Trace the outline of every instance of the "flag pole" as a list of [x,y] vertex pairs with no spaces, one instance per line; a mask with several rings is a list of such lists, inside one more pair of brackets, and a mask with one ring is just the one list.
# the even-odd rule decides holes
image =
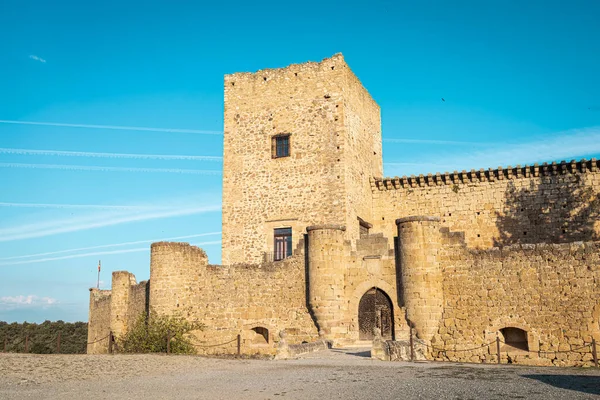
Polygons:
[[100,272],[101,270],[101,262],[99,259],[98,268],[98,276],[97,285],[97,289],[99,289]]

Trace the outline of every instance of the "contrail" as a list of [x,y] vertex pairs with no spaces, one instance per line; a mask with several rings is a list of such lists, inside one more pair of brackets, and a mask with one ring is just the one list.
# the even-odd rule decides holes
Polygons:
[[401,143],[424,144],[447,145],[452,145],[475,146],[488,146],[495,143],[470,142],[460,141],[434,140],[420,139],[402,139],[388,138],[384,138],[383,141],[388,142]]
[[92,171],[115,172],[130,172],[153,173],[169,173],[188,174],[211,175],[220,175],[222,171],[214,170],[179,169],[149,168],[117,167],[93,166],[72,165],[44,164],[11,163],[10,163],[0,163],[0,168],[18,168],[41,169],[54,169],[67,170]]
[[220,204],[204,206],[166,210],[151,210],[147,213],[124,215],[100,215],[76,218],[61,219],[47,222],[43,222],[0,229],[0,242],[44,237],[59,234],[117,225],[125,223],[146,221],[149,220],[184,216],[219,211],[222,209]]
[[34,208],[46,208],[69,209],[97,209],[120,210],[154,210],[162,208],[166,209],[171,207],[138,206],[118,205],[110,205],[88,204],[62,204],[40,203],[26,203],[4,202],[0,202],[0,207]]
[[178,160],[221,161],[223,157],[219,156],[191,155],[170,155],[148,154],[111,153],[90,152],[74,151],[46,150],[26,149],[4,148],[0,148],[0,153],[6,154],[25,155],[41,155],[56,156],[79,157],[112,158],[148,159],[165,160]]
[[[0,267],[4,266],[13,265],[17,265],[37,263],[45,262],[50,261],[70,259],[92,256],[115,254],[129,253],[136,252],[147,251],[151,250],[147,247],[140,248],[107,251],[95,252],[63,256],[38,259],[4,263],[0,263]],[[192,246],[205,246],[210,245],[221,244],[221,241],[211,241],[207,242],[192,244]]]
[[210,232],[206,233],[190,235],[174,237],[157,239],[135,241],[112,244],[94,246],[70,249],[58,251],[41,253],[19,256],[8,257],[4,258],[0,258],[0,261],[29,258],[60,254],[75,252],[79,251],[115,247],[119,247],[138,244],[146,243],[150,243],[162,241],[169,241],[208,236],[220,235],[222,232]]
[[137,131],[163,132],[170,133],[188,133],[195,134],[218,135],[223,135],[222,131],[201,130],[189,129],[164,128],[146,127],[121,126],[105,125],[80,124],[45,122],[29,121],[9,120],[0,120],[0,123],[10,124],[29,125],[47,126],[68,127],[77,128],[100,129],[118,130]]

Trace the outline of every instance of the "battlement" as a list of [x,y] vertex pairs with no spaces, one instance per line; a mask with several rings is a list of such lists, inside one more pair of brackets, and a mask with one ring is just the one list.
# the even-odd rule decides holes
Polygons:
[[509,165],[507,168],[499,167],[495,169],[490,168],[487,170],[481,169],[477,170],[473,169],[469,171],[463,170],[461,172],[455,171],[451,173],[448,172],[414,176],[416,175],[388,178],[371,178],[372,192],[390,190],[409,189],[419,187],[467,184],[477,182],[489,182],[538,177],[543,177],[572,174],[584,174],[589,172],[595,173],[600,171],[600,164],[594,157],[590,160],[583,159],[579,161],[573,160],[566,162],[566,161],[538,164],[513,167]]
[[319,71],[323,72],[330,71],[335,71],[335,67],[342,64],[347,67],[343,56],[340,52],[331,57],[325,58],[319,62],[308,62],[293,64],[280,68],[268,68],[259,70],[255,72],[238,72],[225,75],[225,82],[233,87],[244,82],[257,82],[265,84],[276,78],[288,79],[292,77],[302,78],[301,73],[310,71],[311,72]]
[[191,245],[185,242],[168,242],[164,241],[162,242],[155,242],[151,244],[151,251],[165,250],[166,251],[177,251],[185,253],[193,254],[193,255],[207,258],[206,252],[202,249],[196,246]]

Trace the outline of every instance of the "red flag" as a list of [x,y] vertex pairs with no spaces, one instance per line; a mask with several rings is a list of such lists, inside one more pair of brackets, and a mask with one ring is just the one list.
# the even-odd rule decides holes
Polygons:
[[98,270],[99,273],[101,269],[101,263],[99,259]]

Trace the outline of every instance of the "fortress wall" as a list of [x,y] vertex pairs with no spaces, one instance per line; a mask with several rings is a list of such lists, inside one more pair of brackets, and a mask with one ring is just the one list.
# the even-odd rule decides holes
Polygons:
[[129,296],[128,309],[127,316],[128,314],[128,326],[132,326],[136,322],[140,315],[144,314],[144,313],[148,314],[148,304],[149,300],[148,295],[149,285],[149,281],[143,281],[138,284],[130,286],[129,290],[130,290]]
[[309,247],[308,255],[309,263],[309,303],[319,328],[324,334],[326,339],[331,340],[337,345],[350,344],[359,339],[359,303],[364,294],[374,287],[386,292],[392,303],[395,333],[395,337],[407,337],[407,328],[404,318],[404,310],[399,305],[398,293],[396,285],[395,259],[392,246],[382,234],[364,236],[356,241],[356,250],[353,250],[350,241],[343,239],[345,227],[337,225],[325,225],[308,227]]
[[[582,242],[559,244],[514,245],[498,249],[476,250],[468,249],[456,239],[442,247],[441,254],[444,278],[443,284],[445,307],[438,334],[433,339],[434,346],[449,349],[466,349],[494,341],[499,330],[508,327],[515,327],[526,331],[530,353],[517,352],[501,347],[503,363],[508,362],[508,356],[513,363],[552,365],[593,365],[590,347],[578,350],[585,343],[590,343],[593,337],[600,342],[600,242]],[[494,342],[490,349],[486,348],[472,352],[452,352],[436,355],[441,359],[449,359],[454,361],[495,362],[497,351]],[[575,351],[567,353],[560,353],[556,351]]]
[[[343,88],[346,82],[345,63],[342,55],[337,55],[317,63],[313,62],[291,65],[285,68],[261,70],[255,73],[237,73],[225,76],[224,89],[224,140],[222,262],[226,264],[263,262],[264,252],[273,252],[272,236],[274,227],[293,227],[293,247],[299,242],[307,225],[318,223],[338,223],[346,218],[345,203],[342,196],[344,185],[344,165],[341,161],[341,149],[344,143],[343,126]],[[290,157],[272,158],[272,137],[278,134],[290,134]]]
[[522,243],[556,243],[600,239],[600,200],[598,196],[600,189],[600,166],[597,160],[583,161],[547,165],[476,171],[414,177],[390,178],[372,180],[374,208],[373,232],[383,232],[386,237],[393,237],[395,233],[394,219],[417,215],[437,216],[441,218],[441,225],[464,233],[466,244],[471,248],[487,248]]
[[93,343],[87,345],[87,354],[98,354],[107,353],[108,349],[108,339],[99,340],[108,337],[110,330],[111,306],[111,290],[100,290],[93,287],[90,291],[89,317],[88,326],[88,343]]
[[[201,322],[206,325],[206,330],[195,332],[194,342],[205,346],[223,343],[235,339],[239,333],[242,337],[242,352],[247,353],[274,353],[274,342],[279,340],[278,331],[287,330],[289,343],[299,343],[303,341],[315,341],[318,337],[317,330],[306,308],[304,255],[300,253],[281,262],[248,265],[222,266],[209,265],[203,250],[185,243],[168,243],[152,244],[151,307],[161,313],[180,315],[191,321]],[[236,351],[236,341],[227,345],[205,348],[198,346],[198,353],[232,353]],[[268,328],[268,343],[252,329],[257,327]],[[157,292],[156,288],[162,288],[163,294]],[[156,275],[157,269],[163,272]]]
[[356,240],[359,236],[359,225],[357,221],[357,216],[372,224],[373,206],[369,177],[383,175],[382,155],[381,128],[380,108],[349,67],[344,66],[344,72],[346,76],[346,84],[343,91],[344,107],[343,120],[346,134],[343,146],[342,162],[345,167],[345,178],[346,192],[345,197],[347,214],[346,218],[347,238]]

